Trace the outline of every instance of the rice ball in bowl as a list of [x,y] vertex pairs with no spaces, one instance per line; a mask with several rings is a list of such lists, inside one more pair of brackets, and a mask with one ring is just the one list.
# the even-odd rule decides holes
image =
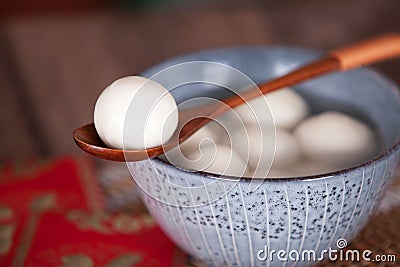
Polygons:
[[[251,179],[231,176],[223,176],[202,172],[190,172],[179,169],[158,158],[145,161],[127,164],[133,177],[142,186],[142,197],[151,213],[165,232],[184,251],[212,266],[230,266],[234,265],[251,266],[280,266],[284,263],[276,258],[264,257],[266,249],[284,252],[314,250],[317,256],[321,251],[329,248],[336,249],[337,240],[344,238],[348,243],[358,233],[371,217],[394,176],[400,157],[400,100],[398,90],[389,80],[366,68],[325,76],[302,84],[294,89],[310,104],[310,113],[321,113],[326,111],[335,110],[354,116],[374,127],[381,142],[379,155],[351,168],[312,176],[301,176],[289,178],[264,178],[255,191],[250,189]],[[288,65],[300,65],[321,55],[312,51],[281,47],[231,48],[199,52],[166,61],[142,74],[148,76],[169,65],[194,60],[209,60],[222,61],[242,71],[258,82],[281,74],[277,66]],[[193,85],[192,90],[172,91],[176,99],[188,97],[192,93],[201,94],[201,87]],[[316,262],[299,260],[296,266],[311,266]],[[205,95],[218,94],[207,87]],[[202,186],[205,184],[213,184],[210,188]],[[219,193],[219,197],[215,199],[211,197]],[[287,266],[295,260],[288,260]]]

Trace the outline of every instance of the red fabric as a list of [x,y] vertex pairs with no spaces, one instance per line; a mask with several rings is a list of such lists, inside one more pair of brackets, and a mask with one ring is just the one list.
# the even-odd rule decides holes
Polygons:
[[105,214],[104,209],[104,203],[95,179],[90,161],[83,159],[63,158],[53,162],[36,163],[32,162],[21,165],[9,164],[0,168],[0,266],[110,266],[184,266],[184,256],[156,225],[152,218],[146,213],[132,217],[126,214]]

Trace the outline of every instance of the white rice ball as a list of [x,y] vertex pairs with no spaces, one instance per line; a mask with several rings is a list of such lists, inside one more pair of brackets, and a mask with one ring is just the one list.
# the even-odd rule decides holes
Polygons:
[[307,104],[303,98],[295,91],[289,88],[284,88],[256,98],[248,102],[248,105],[244,104],[235,109],[246,124],[268,124],[270,125],[274,123],[276,127],[288,130],[292,129],[309,114],[309,109]]
[[296,177],[301,176],[305,176],[321,174],[331,172],[342,169],[340,166],[340,164],[338,165],[331,162],[312,160],[303,160],[290,167],[289,171]]
[[291,171],[287,169],[280,169],[272,167],[271,169],[265,169],[261,167],[257,168],[257,169],[250,171],[247,177],[252,178],[260,178],[258,179],[267,178],[283,178],[292,177],[293,175]]
[[199,150],[201,142],[203,142],[208,145],[214,144],[218,143],[219,137],[218,133],[215,129],[214,123],[211,121],[202,127],[186,140],[178,145],[178,146],[165,153],[165,156],[171,163],[179,161],[181,157],[186,157],[194,152]]
[[230,110],[221,115],[216,118],[214,124],[211,126],[213,130],[217,132],[218,138],[218,142],[231,147],[232,145],[232,133],[240,133],[244,136],[246,135],[247,127],[244,122],[234,110]]
[[273,167],[279,169],[286,168],[294,164],[300,160],[301,156],[299,147],[297,141],[291,133],[280,129],[276,129],[275,139],[276,141],[275,150],[275,154],[273,162]]
[[275,131],[273,127],[266,127],[248,126],[244,131],[236,131],[230,135],[232,148],[237,151],[242,158],[247,162],[249,168],[256,169],[257,167],[268,168],[271,166],[274,155],[275,147]]
[[294,134],[298,142],[301,152],[309,159],[320,162],[322,161],[339,166],[347,167],[365,160],[372,156],[376,150],[377,146],[374,134],[371,129],[361,122],[353,118],[338,112],[332,111],[322,113],[311,117],[302,122],[295,130]]
[[100,137],[107,146],[119,149],[141,149],[153,147],[161,145],[167,141],[173,134],[177,127],[178,121],[178,111],[176,103],[174,99],[167,89],[160,84],[143,77],[135,76],[129,76],[117,80],[107,87],[100,95],[96,103],[94,113],[94,122],[96,130]]
[[249,167],[253,169],[262,168],[269,168],[273,162],[273,167],[280,168],[284,168],[293,164],[300,159],[300,152],[296,141],[290,133],[281,129],[273,129],[275,127],[263,125],[262,127],[252,126],[248,126],[245,134],[242,132],[236,132],[232,134],[232,147],[245,159],[247,159]]
[[215,144],[209,145],[201,143],[199,150],[193,152],[186,157],[188,158],[181,158],[182,161],[176,162],[177,166],[188,170],[203,171],[217,174],[241,177],[247,172],[247,166],[244,160],[239,156],[237,152],[228,147],[224,145]]

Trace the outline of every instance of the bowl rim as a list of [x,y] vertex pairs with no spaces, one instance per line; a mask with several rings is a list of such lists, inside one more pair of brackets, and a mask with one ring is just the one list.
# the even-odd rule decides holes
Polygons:
[[[276,182],[305,181],[325,179],[330,177],[343,175],[372,164],[395,153],[398,150],[400,150],[400,138],[399,136],[392,146],[370,159],[354,166],[330,172],[312,175],[289,177],[282,177],[278,178],[270,177],[261,178],[245,177],[240,177],[225,175],[220,175],[203,171],[183,170],[185,169],[178,168],[170,163],[158,157],[149,159],[163,165],[168,168],[181,172],[184,174],[193,174],[193,176],[199,176],[205,178],[213,179],[232,180],[246,182],[251,182],[254,178],[261,181]],[[151,71],[159,65],[166,64],[167,62],[180,59],[200,53],[221,51],[228,50],[247,49],[254,48],[283,49],[298,50],[315,53],[315,55],[322,54],[319,50],[308,49],[292,46],[263,46],[257,45],[251,46],[235,46],[223,48],[209,49],[202,50],[191,53],[189,53],[168,59],[150,67],[145,72]],[[387,87],[391,90],[396,97],[398,102],[400,103],[400,87],[392,80],[380,71],[372,67],[362,67],[356,69],[359,71],[363,71],[374,75],[376,79],[379,79],[388,85]]]

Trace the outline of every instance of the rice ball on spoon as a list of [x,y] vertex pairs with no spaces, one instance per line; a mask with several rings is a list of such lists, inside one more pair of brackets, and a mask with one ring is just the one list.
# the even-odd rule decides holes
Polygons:
[[94,111],[94,122],[97,133],[105,144],[110,147],[120,149],[142,149],[149,148],[161,145],[167,141],[173,134],[177,127],[178,121],[178,111],[176,103],[174,99],[167,89],[160,84],[156,82],[140,76],[128,76],[115,81],[104,90],[100,95],[97,100]]

